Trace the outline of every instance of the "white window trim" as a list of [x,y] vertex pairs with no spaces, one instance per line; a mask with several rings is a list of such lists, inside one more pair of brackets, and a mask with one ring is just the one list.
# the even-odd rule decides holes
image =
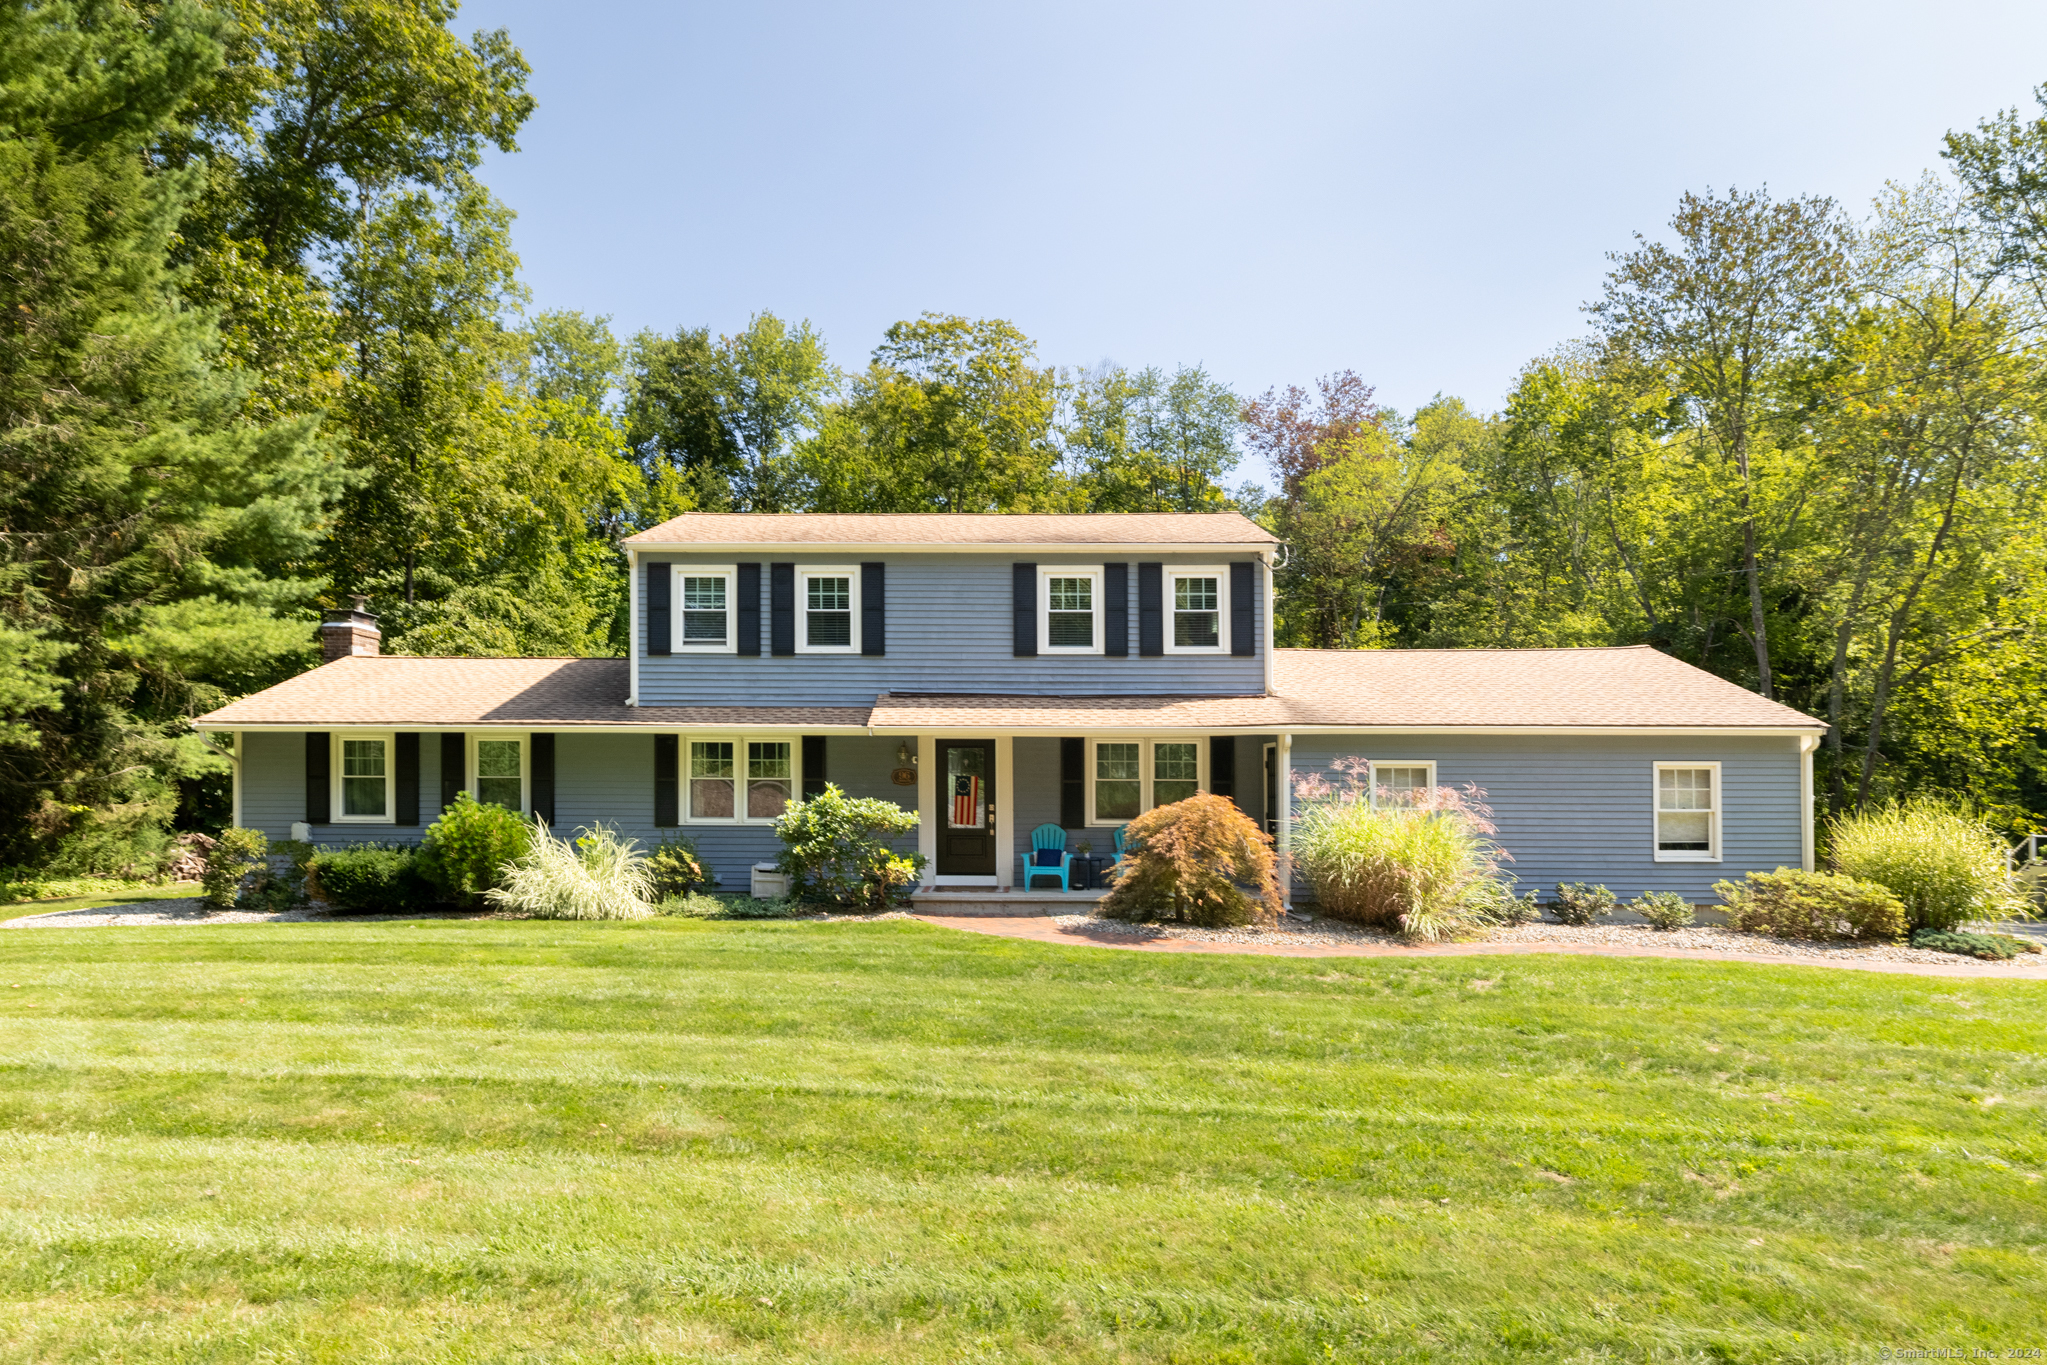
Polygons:
[[[796,651],[800,654],[860,654],[862,645],[862,573],[859,565],[823,566],[799,565],[796,572],[795,596],[796,628]],[[808,581],[817,577],[840,577],[849,579],[850,626],[850,644],[843,646],[813,646],[808,641]]]
[[[737,653],[737,617],[739,609],[736,565],[706,565],[674,564],[670,592],[671,654]],[[726,584],[726,639],[718,644],[684,641],[685,629],[683,583],[684,577],[697,578],[723,577]]]
[[[1723,861],[1722,817],[1726,799],[1720,763],[1716,761],[1658,761],[1653,764],[1651,782],[1651,849],[1655,862],[1676,862],[1717,863]],[[1665,851],[1660,848],[1660,774],[1666,770],[1688,770],[1705,769],[1712,773],[1713,795],[1710,828],[1710,848],[1707,852],[1687,851]]]
[[[376,730],[336,730],[330,736],[330,819],[335,823],[396,825],[395,794],[396,770],[395,732]],[[385,814],[378,816],[346,815],[345,811],[343,747],[343,740],[382,740],[385,744]]]
[[480,801],[479,743],[486,740],[516,740],[520,742],[521,790],[519,814],[526,815],[531,813],[531,737],[529,732],[494,730],[490,731],[469,731],[465,737],[465,788],[474,800]]
[[[1039,653],[1055,655],[1101,655],[1105,653],[1104,568],[1100,565],[1048,566],[1040,565],[1037,587],[1037,625]],[[1091,637],[1094,643],[1089,647],[1050,645],[1049,617],[1051,613],[1049,581],[1055,578],[1088,578],[1092,585],[1091,599],[1093,623]]]
[[1100,743],[1136,743],[1140,745],[1140,815],[1154,808],[1155,761],[1154,748],[1159,743],[1192,743],[1197,750],[1197,792],[1210,792],[1210,752],[1206,738],[1181,735],[1105,734],[1087,738],[1085,755],[1086,821],[1088,826],[1112,828],[1129,823],[1125,818],[1098,818],[1096,810],[1096,787],[1098,782],[1097,749]]
[[1376,807],[1380,783],[1376,780],[1380,767],[1408,768],[1421,767],[1427,770],[1427,786],[1432,789],[1437,785],[1437,762],[1433,760],[1409,759],[1370,759],[1374,776],[1371,785],[1370,802]]
[[[1230,572],[1228,566],[1182,566],[1168,564],[1162,570],[1162,608],[1164,616],[1164,652],[1168,654],[1225,655],[1230,652]],[[1175,644],[1175,579],[1184,577],[1214,577],[1217,581],[1217,644],[1213,646],[1179,646]]]
[[[752,743],[785,743],[789,745],[791,771],[789,801],[801,800],[803,789],[803,761],[801,736],[789,734],[682,733],[678,739],[678,813],[682,824],[714,826],[751,825],[771,825],[776,817],[752,817],[745,814],[748,776],[748,745]],[[694,815],[690,803],[690,746],[694,743],[731,743],[734,747],[734,815],[730,817],[704,817]]]

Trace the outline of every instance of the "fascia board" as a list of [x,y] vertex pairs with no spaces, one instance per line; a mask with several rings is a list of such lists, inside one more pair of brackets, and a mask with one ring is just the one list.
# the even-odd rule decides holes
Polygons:
[[1475,727],[1353,726],[1267,724],[1239,725],[1160,725],[1078,726],[1065,722],[1034,727],[957,725],[932,722],[874,724],[686,724],[653,719],[629,725],[590,724],[550,719],[426,723],[401,720],[308,719],[291,722],[194,722],[198,731],[293,732],[327,729],[398,729],[425,733],[493,730],[565,733],[619,734],[712,729],[772,732],[905,736],[937,731],[971,737],[1011,735],[1029,737],[1119,733],[1266,735],[1285,733],[1296,736],[1331,735],[1676,737],[1707,738],[1790,737],[1823,733],[1825,727]]

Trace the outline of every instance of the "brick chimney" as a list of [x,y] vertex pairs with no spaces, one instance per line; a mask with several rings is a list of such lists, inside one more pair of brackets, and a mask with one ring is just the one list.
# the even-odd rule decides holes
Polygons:
[[348,656],[379,656],[381,635],[377,627],[377,617],[367,611],[367,596],[353,595],[353,610],[329,612],[321,627],[323,664]]

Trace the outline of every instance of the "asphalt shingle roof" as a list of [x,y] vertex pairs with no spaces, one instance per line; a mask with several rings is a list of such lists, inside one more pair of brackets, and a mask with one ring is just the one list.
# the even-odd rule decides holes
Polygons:
[[927,545],[933,548],[1068,544],[1241,545],[1256,547],[1278,544],[1276,538],[1237,512],[1218,513],[1039,514],[878,513],[874,514],[798,513],[687,513],[625,539],[635,547],[706,545]]

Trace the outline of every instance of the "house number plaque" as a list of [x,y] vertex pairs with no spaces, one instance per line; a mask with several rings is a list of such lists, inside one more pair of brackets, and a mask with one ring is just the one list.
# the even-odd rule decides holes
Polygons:
[[894,784],[900,786],[915,786],[917,781],[917,769],[910,767],[899,767],[892,770],[891,779]]

